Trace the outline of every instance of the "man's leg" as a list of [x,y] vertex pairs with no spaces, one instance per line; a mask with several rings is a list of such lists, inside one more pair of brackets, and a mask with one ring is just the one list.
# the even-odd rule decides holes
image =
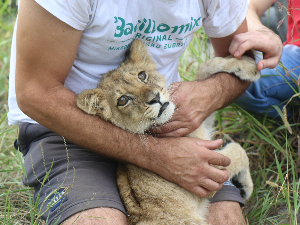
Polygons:
[[[123,225],[127,225],[127,219],[125,215],[121,212],[118,210],[111,208],[96,208],[92,209],[89,209],[84,211],[80,213],[77,213],[64,221],[60,224],[65,225],[91,225],[95,224],[108,225],[116,225],[114,224]],[[45,221],[43,221],[41,225],[45,225]]]
[[34,198],[38,201],[39,207],[39,213],[46,224],[60,224],[65,221],[65,224],[80,224],[126,224],[126,213],[120,198],[116,181],[116,171],[117,165],[116,161],[110,159],[90,152],[65,140],[60,136],[52,132],[48,129],[38,124],[22,123],[19,128],[19,145],[24,156],[24,163],[26,174],[23,178],[24,184],[35,188],[35,194]]
[[216,202],[211,204],[209,208],[208,223],[211,225],[245,225],[247,224],[243,215],[242,212],[240,204],[238,202],[228,201],[219,201],[221,202]]
[[128,224],[127,221],[126,215],[120,211],[116,209],[110,208],[92,208],[94,209],[89,209],[79,213],[77,213],[72,216],[63,222],[62,225],[92,225],[96,224],[107,225],[124,225]]
[[211,225],[239,225],[246,224],[245,220],[243,216],[241,206],[244,206],[244,201],[240,193],[240,190],[229,180],[224,183],[222,188],[218,191],[216,193],[210,200],[211,204],[209,208],[208,223]]

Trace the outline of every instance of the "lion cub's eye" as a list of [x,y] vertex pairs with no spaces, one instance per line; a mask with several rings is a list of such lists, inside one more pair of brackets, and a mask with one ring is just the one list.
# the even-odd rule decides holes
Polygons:
[[138,77],[141,81],[145,81],[147,79],[147,75],[145,71],[141,71],[138,75]]
[[128,102],[130,99],[131,98],[125,95],[121,96],[118,100],[118,106],[125,106]]

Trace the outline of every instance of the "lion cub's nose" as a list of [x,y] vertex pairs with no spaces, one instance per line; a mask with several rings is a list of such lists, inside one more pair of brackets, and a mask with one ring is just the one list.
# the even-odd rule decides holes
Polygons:
[[153,104],[158,103],[161,105],[160,99],[160,95],[158,92],[157,95],[149,102],[147,103],[151,105]]

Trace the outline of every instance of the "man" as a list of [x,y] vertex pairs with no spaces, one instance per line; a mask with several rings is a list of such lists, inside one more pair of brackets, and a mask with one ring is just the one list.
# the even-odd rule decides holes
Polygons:
[[[22,181],[27,185],[35,187],[35,197],[40,196],[40,204],[43,211],[48,210],[42,218],[50,224],[57,222],[65,224],[79,223],[86,224],[126,224],[125,212],[118,195],[115,179],[116,161],[124,161],[148,169],[202,197],[207,196],[210,192],[221,189],[222,185],[229,177],[228,171],[217,169],[210,164],[227,166],[231,163],[229,159],[213,151],[222,144],[222,140],[210,141],[202,141],[182,136],[196,129],[206,117],[214,111],[231,103],[247,88],[248,83],[228,74],[219,74],[203,82],[180,82],[177,68],[179,56],[184,51],[192,37],[193,33],[203,25],[215,50],[215,55],[224,57],[230,54],[228,50],[234,35],[247,31],[247,24],[245,18],[247,10],[247,1],[212,1],[183,1],[174,0],[138,1],[132,0],[124,1],[78,0],[62,1],[21,0],[20,5],[16,33],[16,64],[12,63],[10,90],[10,111],[8,116],[10,124],[20,124],[19,135],[21,150],[25,156],[24,164],[28,175]],[[124,58],[125,53],[133,38],[138,38],[144,41],[160,73],[165,75],[169,84],[173,83],[173,99],[178,109],[167,127],[163,126],[155,133],[163,138],[153,137],[147,146],[143,145],[138,136],[128,133],[97,117],[87,115],[77,108],[75,102],[77,93],[84,89],[95,87],[102,74],[116,67]],[[221,201],[211,204],[209,219],[211,224],[237,224],[243,221],[239,202]],[[238,58],[252,47],[243,47],[237,40],[231,49]],[[275,63],[264,66],[275,66],[278,62],[280,52],[276,51],[271,58]],[[46,196],[53,190],[57,190],[55,196],[47,200]],[[48,178],[44,180],[47,170],[51,170]],[[67,140],[65,145],[61,135]]]

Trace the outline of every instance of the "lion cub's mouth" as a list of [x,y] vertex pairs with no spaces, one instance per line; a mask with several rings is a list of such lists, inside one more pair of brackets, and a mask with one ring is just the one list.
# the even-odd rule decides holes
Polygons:
[[160,109],[158,116],[159,118],[168,106],[170,104],[168,103],[170,102],[165,102],[167,103],[164,103]]

